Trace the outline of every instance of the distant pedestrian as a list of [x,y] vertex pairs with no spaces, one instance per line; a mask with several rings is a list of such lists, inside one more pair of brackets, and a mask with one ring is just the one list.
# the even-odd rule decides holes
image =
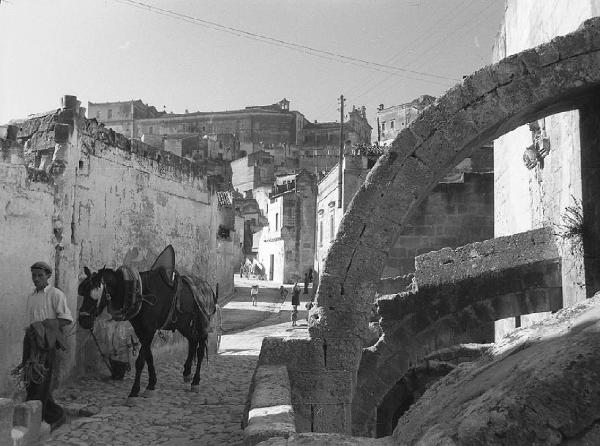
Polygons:
[[308,281],[309,283],[313,283],[313,270],[314,269],[310,268],[308,274]]
[[289,293],[289,292],[282,284],[280,287],[280,296],[283,303],[287,297],[287,296]]
[[292,327],[298,326],[297,325],[298,311],[295,306],[291,314]]
[[256,285],[252,285],[251,288],[250,294],[251,296],[252,306],[256,306],[257,304],[257,302],[259,287],[256,283]]
[[314,305],[312,301],[308,301],[305,305],[305,307],[307,311],[306,317],[307,323],[309,319],[309,313],[312,308]]
[[305,273],[304,278],[304,290],[303,294],[308,294],[308,273]]
[[297,281],[296,281],[293,288],[292,293],[292,307],[293,305],[295,311],[297,311],[297,308],[300,303],[300,288]]

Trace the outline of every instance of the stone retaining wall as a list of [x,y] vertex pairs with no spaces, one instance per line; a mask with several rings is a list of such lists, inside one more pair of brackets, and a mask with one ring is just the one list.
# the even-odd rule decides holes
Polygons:
[[244,415],[244,446],[253,446],[262,441],[274,437],[280,437],[287,438],[296,431],[291,398],[291,387],[286,366],[269,366],[263,365],[257,367],[252,380],[248,406]]

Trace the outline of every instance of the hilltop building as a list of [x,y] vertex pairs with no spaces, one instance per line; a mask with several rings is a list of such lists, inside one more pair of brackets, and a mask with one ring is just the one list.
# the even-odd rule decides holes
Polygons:
[[[313,172],[325,169],[335,162],[339,145],[340,124],[335,122],[309,122],[301,112],[290,110],[290,102],[285,98],[271,105],[250,106],[238,110],[210,112],[189,112],[178,114],[161,111],[138,100],[120,102],[88,103],[88,116],[102,122],[108,127],[133,139],[138,139],[150,145],[195,159],[219,159],[231,161],[262,150],[272,155],[280,173],[303,168]],[[367,121],[365,108],[354,107],[344,125],[344,138],[356,144],[370,142],[371,128]]]
[[377,113],[378,136],[377,140],[380,145],[389,145],[394,140],[398,133],[417,117],[420,112],[429,105],[434,102],[435,97],[427,95],[423,95],[408,103],[393,106],[385,108],[383,104],[380,104]]

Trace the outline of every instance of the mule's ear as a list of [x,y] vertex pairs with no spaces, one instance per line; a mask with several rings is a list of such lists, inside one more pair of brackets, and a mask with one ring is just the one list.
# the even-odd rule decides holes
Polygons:
[[84,268],[84,272],[88,278],[89,277],[91,276],[91,272],[87,266],[85,266]]

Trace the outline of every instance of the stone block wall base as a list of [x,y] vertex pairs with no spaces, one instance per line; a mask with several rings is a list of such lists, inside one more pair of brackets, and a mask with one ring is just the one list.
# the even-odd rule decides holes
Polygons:
[[13,419],[14,407],[14,403],[12,399],[0,398],[0,446],[13,446],[12,435]]

